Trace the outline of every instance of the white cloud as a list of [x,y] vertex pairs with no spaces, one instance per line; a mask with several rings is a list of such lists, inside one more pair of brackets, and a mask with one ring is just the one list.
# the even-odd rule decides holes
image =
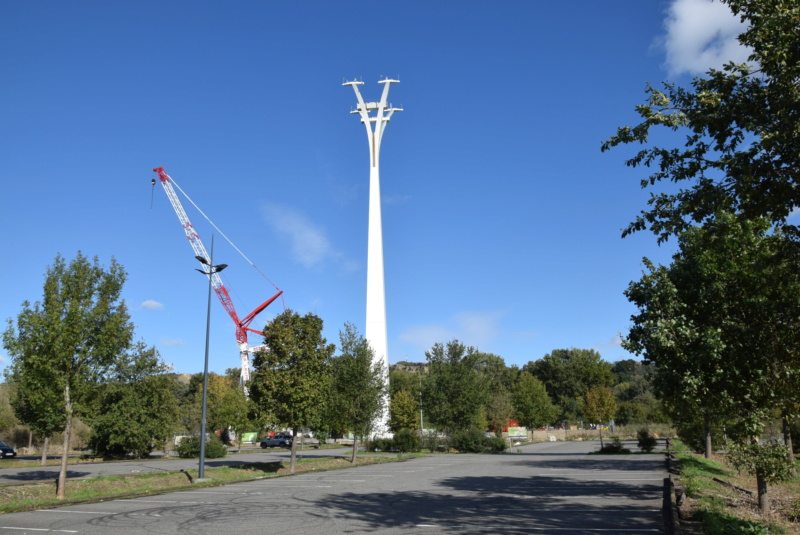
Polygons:
[[456,333],[445,327],[438,325],[422,325],[420,326],[413,326],[405,330],[398,336],[399,340],[412,346],[421,354],[430,349],[436,343],[445,343],[453,339],[458,337]]
[[663,44],[666,50],[666,66],[670,76],[682,74],[701,74],[712,68],[720,69],[724,64],[733,61],[739,63],[745,62],[750,52],[738,42],[737,37],[746,27],[730,10],[728,6],[719,1],[705,0],[674,0],[668,11],[665,23],[666,31]]
[[482,312],[464,311],[455,314],[443,324],[435,324],[412,326],[401,333],[398,337],[400,341],[413,346],[421,352],[427,351],[436,343],[446,343],[455,339],[468,346],[473,346],[481,350],[498,338],[503,333],[500,322],[505,313],[499,312]]
[[323,229],[311,221],[303,214],[290,208],[272,203],[267,203],[262,208],[262,214],[266,222],[279,234],[290,241],[290,249],[295,261],[308,268],[314,267],[328,260],[341,261],[341,254],[333,248]]
[[412,196],[408,194],[395,194],[393,195],[387,195],[383,196],[382,201],[384,205],[397,205],[404,204],[408,202],[412,199]]
[[171,347],[180,347],[185,346],[185,342],[181,339],[180,339],[161,338],[161,342],[164,346]]
[[158,310],[164,308],[163,304],[154,300],[146,300],[140,304],[140,309],[154,310]]
[[622,344],[622,336],[618,333],[612,338],[606,341],[599,342],[592,348],[597,351],[602,355],[608,351],[611,351],[617,348],[621,348]]

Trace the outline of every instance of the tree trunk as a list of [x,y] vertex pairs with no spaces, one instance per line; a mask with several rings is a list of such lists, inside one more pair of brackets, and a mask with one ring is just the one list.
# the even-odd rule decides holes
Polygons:
[[604,446],[603,441],[602,428],[602,424],[598,425],[598,426],[600,437],[601,447],[601,451],[602,450]]
[[57,491],[57,499],[61,500],[65,499],[65,492],[67,468],[67,464],[69,453],[73,413],[73,407],[68,383],[64,392],[66,421],[65,422],[63,446],[60,471],[58,480]]
[[354,433],[353,447],[351,459],[351,464],[355,464],[356,462],[358,447],[358,438]]
[[297,446],[296,438],[297,436],[297,428],[292,428],[293,433],[291,449],[290,460],[290,473],[293,474],[295,473],[296,456]]
[[761,513],[767,515],[770,511],[770,501],[768,493],[768,487],[763,469],[757,468],[756,471],[756,476],[758,496],[758,502]]
[[704,457],[711,460],[713,451],[712,448],[712,437],[711,426],[710,422],[707,418],[704,424],[705,428],[705,452]]
[[797,479],[798,475],[796,466],[795,457],[793,451],[792,438],[789,419],[788,415],[784,414],[782,418],[782,423],[784,439],[784,443],[788,450],[787,457],[791,466],[790,470],[792,479]]
[[49,438],[51,437],[45,437],[42,449],[41,464],[41,466],[46,466],[48,448],[49,446]]

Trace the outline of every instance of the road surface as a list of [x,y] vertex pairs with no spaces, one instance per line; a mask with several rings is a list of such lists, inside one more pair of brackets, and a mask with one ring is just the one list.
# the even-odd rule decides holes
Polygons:
[[[369,466],[177,492],[161,495],[0,515],[0,535],[75,533],[85,535],[144,533],[153,534],[238,535],[292,533],[318,535],[337,533],[360,534],[492,534],[651,534],[663,532],[661,505],[664,468],[663,455],[585,455],[598,448],[596,443],[562,442],[513,447],[512,453],[497,455],[450,454],[416,458],[403,462]],[[260,454],[265,457],[285,452]]]

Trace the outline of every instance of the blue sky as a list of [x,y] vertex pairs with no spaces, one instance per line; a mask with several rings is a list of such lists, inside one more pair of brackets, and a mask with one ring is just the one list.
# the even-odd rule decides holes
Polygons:
[[[405,110],[394,115],[384,135],[381,160],[389,361],[422,361],[432,344],[456,339],[521,366],[561,347],[593,348],[609,362],[632,357],[618,345],[634,310],[622,294],[629,281],[640,278],[642,256],[666,262],[673,251],[645,232],[622,240],[619,231],[643,209],[649,194],[638,186],[646,171],[626,169],[623,162],[633,147],[601,154],[599,145],[620,126],[636,121],[634,106],[643,100],[645,84],[669,80],[687,85],[692,76],[742,53],[730,40],[738,27],[723,4],[699,0],[584,2],[431,2],[0,1],[0,154],[2,246],[0,318],[15,318],[23,301],[41,300],[44,272],[58,252],[71,260],[79,250],[107,265],[113,255],[129,273],[124,294],[140,339],[156,347],[177,372],[202,372],[207,284],[162,187],[151,190],[152,167],[161,166],[224,233],[284,292],[285,307],[320,315],[331,343],[347,321],[364,329],[369,169],[366,134],[356,115],[354,91],[341,82],[358,78],[367,101],[379,98],[381,76],[400,77],[388,100]],[[231,266],[221,275],[242,317],[275,291],[217,232],[214,260]],[[210,369],[219,372],[239,364],[232,323],[216,300],[212,305]],[[209,247],[212,229],[199,212],[182,199],[195,228]],[[253,323],[259,328],[284,307],[276,302]],[[0,348],[0,369],[9,361]]]

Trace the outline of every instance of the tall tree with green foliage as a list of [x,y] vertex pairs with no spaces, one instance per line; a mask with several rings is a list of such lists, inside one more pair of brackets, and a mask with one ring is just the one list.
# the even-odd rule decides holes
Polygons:
[[18,422],[10,402],[11,397],[12,385],[5,383],[0,385],[0,434],[14,427]]
[[373,359],[374,352],[364,337],[360,335],[353,324],[346,322],[344,331],[340,331],[340,354],[331,359],[331,393],[329,401],[339,420],[354,436],[351,462],[356,463],[359,439],[364,440],[373,432],[373,425],[385,409],[388,386],[386,379],[386,371],[381,361]]
[[[311,313],[302,316],[288,308],[270,321],[263,331],[268,350],[254,354],[250,388],[251,399],[265,411],[270,412],[280,424],[292,429],[295,437],[299,436],[300,428],[313,425],[324,408],[329,380],[329,361],[336,348],[322,336],[323,320]],[[297,441],[293,441],[291,450],[290,473],[295,472]]]
[[88,419],[91,426],[90,446],[96,454],[106,457],[126,457],[130,455],[139,458],[147,458],[157,447],[163,447],[177,429],[178,413],[176,378],[161,360],[156,349],[139,342],[127,354],[123,355],[115,362],[113,371],[99,389],[97,397],[97,411]]
[[[225,375],[229,386],[222,391],[219,401],[219,408],[220,418],[223,423],[223,429],[232,432],[235,438],[230,440],[236,443],[240,451],[243,441],[244,434],[261,428],[260,423],[257,417],[258,412],[249,396],[248,385],[241,384],[241,367],[226,368]],[[227,438],[231,439],[230,434]]]
[[[657,366],[656,384],[673,410],[673,415],[688,421],[696,410],[711,416],[723,416],[728,435],[737,437],[740,443],[748,443],[761,434],[772,408],[789,411],[797,406],[800,363],[797,350],[800,327],[800,304],[796,299],[800,289],[800,244],[787,238],[782,230],[774,230],[768,220],[745,219],[740,215],[717,213],[713,220],[700,227],[689,229],[679,236],[679,249],[669,267],[647,265],[650,270],[639,282],[633,282],[626,293],[639,310],[625,344],[629,349],[643,354]],[[766,488],[765,473],[756,472],[760,488]]]
[[611,421],[615,416],[617,409],[617,403],[610,387],[595,387],[588,390],[585,395],[585,401],[583,411],[589,421],[598,425],[600,435],[601,449],[603,446],[602,430],[603,425]]
[[612,365],[604,360],[598,352],[592,349],[568,348],[570,349],[556,349],[539,360],[530,362],[522,368],[543,382],[552,400],[560,409],[559,419],[567,421],[576,421],[582,417],[581,407],[585,394],[590,388],[599,387],[609,387],[613,384]]
[[90,414],[97,386],[119,356],[129,347],[133,333],[133,327],[121,294],[126,275],[124,269],[113,258],[108,269],[101,266],[97,257],[92,262],[80,253],[68,264],[60,254],[48,268],[45,277],[43,301],[32,305],[25,301],[15,324],[10,320],[3,337],[3,344],[12,359],[12,367],[19,365],[26,377],[27,384],[47,392],[47,399],[53,400],[63,427],[64,441],[57,495],[58,499],[64,499],[68,455],[74,417]]
[[[646,101],[635,108],[642,120],[638,125],[620,127],[616,134],[602,144],[603,151],[622,144],[648,144],[625,164],[631,167],[652,166],[657,170],[641,181],[642,187],[650,187],[664,181],[674,182],[681,187],[677,192],[653,194],[645,211],[625,230],[624,235],[649,228],[662,241],[694,224],[711,221],[719,211],[740,212],[749,218],[767,217],[772,224],[785,225],[787,217],[800,203],[800,152],[796,125],[800,122],[800,37],[796,4],[780,0],[721,0],[748,26],[738,40],[752,51],[747,64],[728,63],[722,70],[709,70],[705,76],[696,76],[688,89],[666,82],[661,89],[648,85]],[[649,140],[662,130],[685,133],[685,140],[673,147],[652,145]]]
[[[648,145],[625,163],[630,167],[653,166],[658,170],[642,181],[642,187],[651,187],[663,181],[675,182],[680,188],[677,192],[653,194],[645,211],[624,231],[623,236],[646,228],[655,233],[661,242],[700,223],[704,226],[715,221],[720,214],[736,213],[753,221],[766,219],[770,227],[780,229],[795,241],[800,237],[797,226],[786,219],[800,203],[800,151],[798,145],[797,125],[800,121],[800,33],[798,29],[798,10],[794,3],[780,0],[723,0],[747,27],[738,40],[752,51],[747,64],[728,64],[721,70],[709,70],[705,76],[695,77],[689,89],[665,83],[662,90],[648,85],[646,102],[636,108],[642,120],[637,126],[623,126],[601,146],[604,151],[621,144],[648,144],[652,133],[662,130],[685,134],[684,142],[674,147]],[[727,372],[743,374],[738,384],[745,384],[745,376],[759,384],[776,371],[761,375],[765,367],[747,365],[740,371],[732,361],[724,368]],[[751,353],[753,341],[772,339],[783,324],[778,322],[763,336],[749,336],[746,353]],[[744,419],[745,427],[752,427],[755,412]],[[757,305],[751,313],[761,315],[767,307]],[[785,375],[789,369],[783,368],[776,375]],[[747,404],[757,403],[751,397]]]
[[647,259],[642,260],[647,270],[640,280],[631,283],[625,294],[641,311],[632,317],[632,326],[622,345],[630,351],[643,356],[656,367],[655,386],[674,422],[690,424],[686,429],[696,429],[695,422],[701,422],[703,428],[705,457],[710,459],[713,451],[712,431],[730,411],[731,401],[726,389],[721,386],[725,365],[724,344],[719,327],[723,310],[718,308],[716,300],[710,301],[714,286],[705,285],[701,271],[704,267],[695,261],[687,261],[685,255],[676,255],[676,262],[668,267],[654,265]]
[[391,431],[395,433],[403,429],[420,429],[421,424],[420,419],[420,407],[418,398],[411,392],[407,390],[398,390],[392,397],[390,401],[389,427]]
[[437,342],[426,354],[429,365],[428,377],[424,384],[423,403],[430,424],[438,429],[450,432],[462,431],[473,427],[486,428],[485,416],[483,411],[489,396],[489,383],[481,373],[479,367],[474,365],[474,357],[478,352],[472,347],[468,347],[456,340],[452,340],[445,345]]
[[541,381],[528,372],[521,372],[513,389],[511,397],[514,409],[514,417],[520,425],[532,430],[549,425],[558,417],[559,409],[552,403],[545,386]]
[[5,373],[9,385],[13,386],[14,396],[9,400],[16,418],[44,440],[41,455],[41,465],[45,467],[50,439],[54,434],[62,431],[65,424],[65,417],[64,412],[60,406],[62,393],[54,389],[41,389],[42,374],[38,370],[39,362],[32,359],[16,359],[6,368]]

